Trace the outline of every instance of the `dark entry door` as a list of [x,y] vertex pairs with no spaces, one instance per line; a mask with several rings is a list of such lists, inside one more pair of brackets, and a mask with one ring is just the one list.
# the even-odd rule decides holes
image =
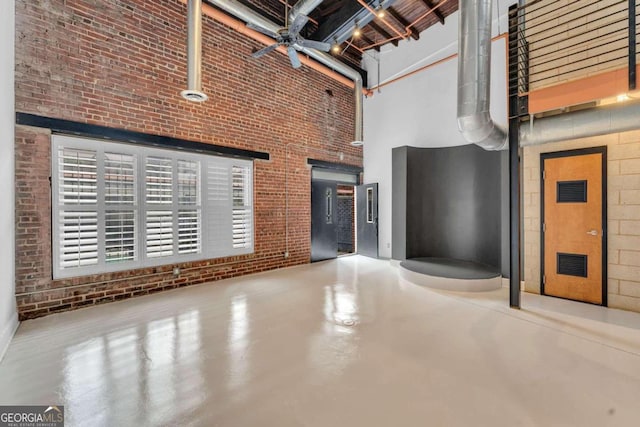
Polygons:
[[311,187],[311,262],[336,258],[338,246],[337,239],[337,219],[336,215],[337,209],[337,184],[334,182],[318,180],[312,180]]
[[606,205],[603,199],[606,189],[604,168],[605,162],[605,153],[602,148],[569,152],[542,154],[543,181],[542,194],[544,203],[542,225],[543,255],[542,272],[543,276],[542,285],[543,294],[598,304],[606,304],[606,251],[605,247],[606,241]]
[[378,258],[378,183],[372,184],[361,185],[356,187],[357,211],[357,254]]

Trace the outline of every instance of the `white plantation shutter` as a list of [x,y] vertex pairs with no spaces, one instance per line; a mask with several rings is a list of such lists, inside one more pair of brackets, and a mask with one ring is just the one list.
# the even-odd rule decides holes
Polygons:
[[136,194],[135,190],[136,182],[135,176],[137,159],[135,155],[129,155],[118,153],[105,153],[104,164],[105,194],[105,202],[108,204],[133,206],[136,201]]
[[147,157],[145,163],[146,203],[153,204],[167,205],[172,203],[173,197],[173,171],[172,160],[169,158]]
[[253,194],[252,190],[253,176],[253,162],[235,159],[209,158],[206,167],[206,188],[204,192],[206,198],[204,208],[206,212],[205,227],[209,241],[217,242],[207,252],[211,257],[244,254],[253,252]]
[[178,197],[180,205],[195,206],[199,204],[200,196],[200,169],[199,162],[195,161],[179,160],[177,162],[178,178]]
[[98,265],[98,221],[96,209],[98,185],[97,174],[97,151],[60,148],[58,152],[58,199],[60,204],[69,206],[69,210],[53,210],[59,215],[58,228],[59,238],[56,250],[59,253],[57,267],[61,269],[75,268],[94,265]]
[[64,211],[60,213],[60,243],[59,248],[60,252],[59,263],[60,268],[68,268],[95,265],[98,263],[98,224],[96,212],[76,211]]
[[200,211],[200,202],[201,198],[200,193],[200,162],[196,161],[179,159],[177,162],[178,180],[178,201],[179,205],[178,218],[178,253],[183,254],[200,253],[201,232]]
[[137,260],[137,196],[136,187],[137,181],[136,176],[138,156],[130,154],[107,152],[104,155],[104,191],[105,215],[104,220],[105,228],[104,233],[105,263],[110,264]]
[[173,160],[168,157],[163,157],[147,156],[145,160],[145,199],[147,211],[145,217],[146,231],[145,236],[146,256],[150,258],[167,257],[174,255],[174,217],[172,208],[174,187],[173,178],[174,173]]
[[146,217],[146,253],[148,258],[168,256],[173,255],[173,237],[174,233],[173,216],[172,211],[148,211]]
[[61,278],[250,253],[253,249],[253,165],[251,161],[125,144],[54,135],[52,147],[52,181],[54,278]]
[[198,210],[181,210],[178,214],[178,252],[181,254],[198,253],[200,250],[200,216]]
[[106,211],[105,216],[105,259],[106,263],[110,263],[135,260],[136,256],[136,228],[135,213],[132,211]]
[[97,200],[97,159],[95,151],[91,151],[68,149],[59,149],[58,155],[59,165],[59,192],[61,203],[66,204],[96,204]]
[[205,228],[209,241],[219,242],[219,245],[213,245],[209,249],[210,257],[223,256],[224,252],[224,242],[231,242],[232,236],[232,232],[230,219],[231,215],[231,179],[230,175],[231,171],[231,165],[221,159],[210,159],[207,163],[207,174],[205,198],[206,217]]
[[234,166],[232,168],[232,185],[233,208],[232,215],[233,229],[233,248],[251,248],[253,239],[252,220],[251,192],[251,169],[247,166]]

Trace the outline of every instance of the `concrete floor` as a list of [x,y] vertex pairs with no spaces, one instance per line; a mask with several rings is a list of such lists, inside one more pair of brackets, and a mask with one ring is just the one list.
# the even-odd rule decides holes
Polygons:
[[440,292],[402,282],[388,262],[354,256],[203,285],[23,322],[0,367],[0,404],[65,404],[68,426],[171,426],[175,425],[240,426],[634,426],[640,425],[640,315],[534,295],[523,295],[523,311],[507,308],[507,289],[477,294]]

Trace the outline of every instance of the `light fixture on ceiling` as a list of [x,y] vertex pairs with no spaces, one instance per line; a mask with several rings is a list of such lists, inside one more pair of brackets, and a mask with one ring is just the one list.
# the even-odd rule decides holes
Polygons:
[[355,25],[352,34],[354,38],[359,38],[362,34],[362,30],[358,24],[357,20],[355,23]]
[[386,16],[386,12],[385,9],[382,8],[382,6],[378,6],[375,11],[376,11],[376,16],[381,19],[385,17]]
[[340,44],[336,41],[338,40],[334,38],[334,42],[331,47],[331,49],[332,53],[336,54],[340,53],[341,49]]

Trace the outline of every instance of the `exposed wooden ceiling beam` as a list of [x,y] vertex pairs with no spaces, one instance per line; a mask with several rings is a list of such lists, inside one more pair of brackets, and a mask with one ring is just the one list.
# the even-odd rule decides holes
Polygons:
[[321,6],[315,9],[319,15],[320,18],[324,18],[340,10],[343,6],[344,5],[339,2],[338,2],[326,7]]
[[410,22],[399,13],[396,9],[392,7],[388,7],[387,10],[392,17],[399,23],[410,31],[410,35],[413,39],[418,40],[419,38],[419,32],[414,27],[410,26]]
[[[360,39],[367,45],[371,45],[375,44],[375,42],[363,34],[361,34]],[[380,51],[380,47],[379,46],[375,46],[374,48],[376,51]]]
[[[372,21],[367,25],[369,26],[375,31],[381,35],[386,39],[391,39],[394,37],[390,34],[374,21]],[[391,42],[394,46],[398,46],[398,39],[393,39],[395,40],[391,40]]]
[[[435,6],[431,0],[422,0],[423,4],[430,10],[434,10],[434,15],[435,15],[440,22],[440,23],[444,25],[445,21],[445,17],[444,16],[438,9],[433,9],[436,7]],[[441,1],[445,1],[447,0],[443,0]]]
[[324,18],[319,20],[319,25],[317,30],[312,35],[312,39],[331,42],[331,38],[337,30],[339,30],[344,23],[352,19],[362,8],[360,4],[356,1],[350,1],[345,4],[336,12]]

